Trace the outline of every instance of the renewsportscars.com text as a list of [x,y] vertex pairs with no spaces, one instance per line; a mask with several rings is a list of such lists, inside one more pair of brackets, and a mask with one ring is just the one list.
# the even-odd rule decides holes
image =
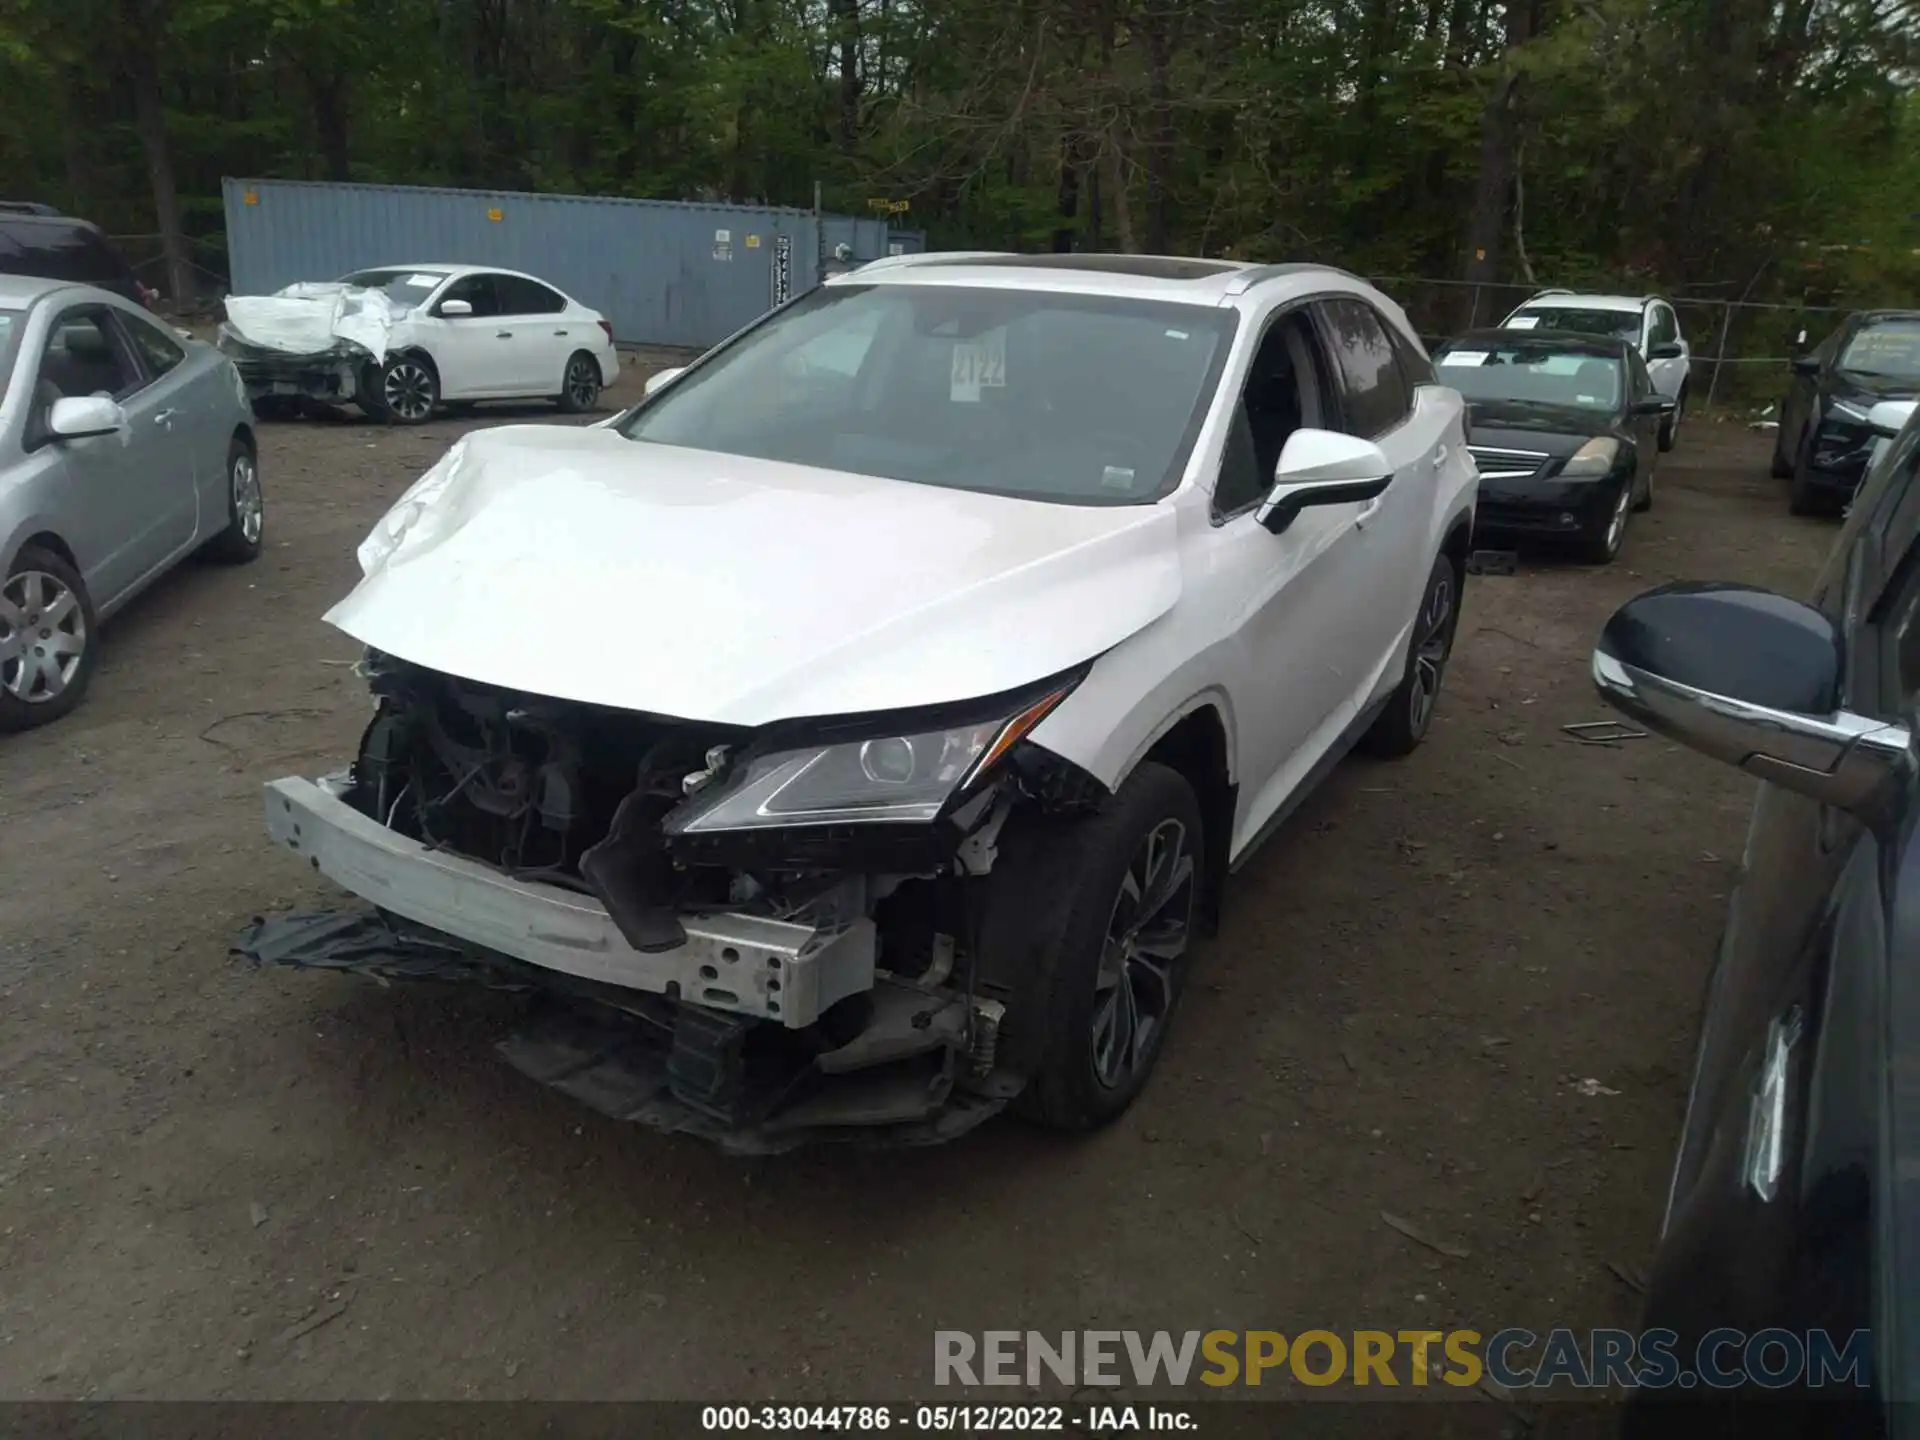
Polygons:
[[936,1385],[1038,1386],[1048,1380],[1075,1386],[1259,1386],[1268,1378],[1311,1386],[1476,1386],[1485,1378],[1512,1390],[1709,1388],[1864,1387],[1871,1384],[1871,1336],[1863,1329],[1842,1337],[1819,1331],[1717,1329],[1687,1347],[1669,1330],[1555,1329],[1540,1334],[1518,1327],[1485,1334],[1475,1330],[1235,1331],[935,1331],[934,1376]]

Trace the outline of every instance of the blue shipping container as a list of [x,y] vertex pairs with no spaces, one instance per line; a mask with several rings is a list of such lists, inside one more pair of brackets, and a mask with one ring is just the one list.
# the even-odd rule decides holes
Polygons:
[[333,279],[362,267],[391,264],[470,263],[519,270],[545,279],[610,318],[619,341],[634,344],[705,349],[753,320],[777,302],[815,287],[822,275],[891,254],[923,251],[924,234],[893,229],[885,218],[859,218],[783,208],[414,187],[228,178],[222,183],[233,294],[266,294],[295,281]]

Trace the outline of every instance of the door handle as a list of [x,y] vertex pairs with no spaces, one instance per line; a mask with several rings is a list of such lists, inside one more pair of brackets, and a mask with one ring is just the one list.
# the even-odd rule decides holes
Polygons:
[[1371,501],[1366,502],[1356,514],[1354,522],[1357,527],[1363,527],[1373,518],[1383,502],[1379,497]]
[[512,339],[512,332],[508,331],[502,331],[500,332],[496,332],[496,338],[508,339]]
[[156,413],[152,418],[154,423],[164,425],[170,424],[178,412],[176,409],[170,408]]
[[559,329],[554,332],[554,334],[559,337],[568,337],[569,331],[565,329]]
[[1451,453],[1450,448],[1443,444],[1438,447],[1433,454],[1431,462],[1435,469],[1442,468],[1450,457]]

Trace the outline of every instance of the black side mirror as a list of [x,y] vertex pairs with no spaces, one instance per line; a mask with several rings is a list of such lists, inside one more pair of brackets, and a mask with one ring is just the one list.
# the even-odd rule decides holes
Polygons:
[[1604,700],[1646,726],[1755,776],[1856,814],[1876,813],[1912,765],[1908,728],[1839,709],[1845,655],[1843,638],[1827,618],[1812,607],[1753,587],[1689,582],[1659,587],[1628,602],[1606,623],[1592,658],[1592,676]]
[[1810,355],[1803,355],[1794,358],[1791,363],[1793,371],[1798,375],[1810,377],[1817,376],[1821,367],[1817,357]]
[[1677,409],[1677,402],[1663,396],[1653,395],[1641,399],[1635,402],[1632,408],[1634,414],[1643,415],[1665,414]]
[[1649,359],[1660,360],[1681,358],[1684,353],[1683,347],[1676,340],[1654,344],[1649,353]]

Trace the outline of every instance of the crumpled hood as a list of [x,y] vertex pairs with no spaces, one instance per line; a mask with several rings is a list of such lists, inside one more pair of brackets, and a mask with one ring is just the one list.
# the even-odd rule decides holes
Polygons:
[[751,726],[781,719],[887,710],[996,694],[1057,672],[1111,647],[1170,609],[1180,591],[1175,514],[1165,506],[1093,507],[1041,503],[631,441],[608,429],[515,425],[471,434],[397,503],[361,548],[364,580],[325,617],[359,642],[435,670],[527,692],[682,718]]

